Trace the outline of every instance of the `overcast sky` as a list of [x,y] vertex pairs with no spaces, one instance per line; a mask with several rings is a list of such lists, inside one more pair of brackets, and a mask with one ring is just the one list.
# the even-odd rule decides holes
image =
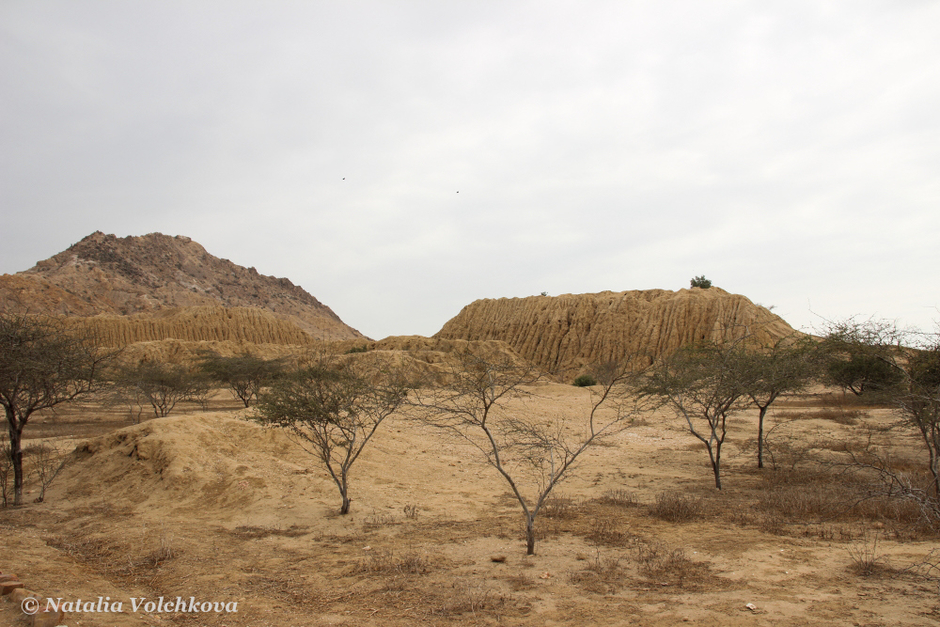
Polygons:
[[213,254],[299,284],[368,337],[434,333],[466,304],[481,298],[686,287],[696,274],[769,307],[798,329],[853,315],[882,317],[932,330],[940,308],[940,2],[911,0],[867,1],[451,1],[48,1],[2,0],[0,9],[0,273],[23,271],[97,230],[124,236],[154,232],[191,237]]

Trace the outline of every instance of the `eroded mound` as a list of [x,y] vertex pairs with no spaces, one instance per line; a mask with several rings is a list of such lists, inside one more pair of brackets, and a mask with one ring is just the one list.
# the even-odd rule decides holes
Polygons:
[[731,294],[719,288],[701,289],[696,288],[677,291],[656,290],[613,292],[590,294],[477,300],[466,307],[433,337],[443,339],[484,340],[503,340],[522,356],[547,372],[568,377],[593,365],[632,356],[639,361],[649,361],[669,354],[684,344],[705,340],[726,341],[749,335],[755,342],[768,343],[796,332],[783,319],[740,295]]

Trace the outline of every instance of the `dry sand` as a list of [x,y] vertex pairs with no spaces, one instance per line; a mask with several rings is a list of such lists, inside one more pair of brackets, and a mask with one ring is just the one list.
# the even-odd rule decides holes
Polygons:
[[[44,598],[123,601],[123,614],[71,613],[67,626],[205,625],[234,627],[349,625],[526,625],[917,626],[940,624],[940,598],[936,580],[906,569],[940,548],[938,541],[886,523],[845,518],[804,524],[776,524],[757,508],[764,479],[754,468],[752,413],[735,417],[725,455],[725,491],[715,491],[706,453],[670,413],[656,413],[585,455],[575,474],[557,489],[558,504],[539,519],[540,536],[536,556],[526,557],[521,512],[502,479],[467,448],[400,417],[388,420],[352,471],[352,513],[341,518],[337,490],[315,461],[280,432],[263,429],[233,410],[186,413],[152,420],[88,440],[58,437],[49,441],[76,452],[42,502],[0,511],[4,542],[0,570],[16,573]],[[131,612],[131,599],[162,597],[238,603],[236,613],[208,614]],[[529,411],[583,416],[588,392],[569,385],[542,384]],[[664,491],[679,491],[702,499],[706,513],[691,522],[670,523],[649,515],[648,506]],[[787,428],[806,442],[862,438],[862,426],[807,418]],[[883,568],[866,577],[852,571],[852,554],[876,537]],[[25,626],[28,622],[12,604],[0,602],[0,625]],[[80,418],[90,421],[114,418],[88,407]],[[875,424],[890,419],[877,410],[863,420]]]

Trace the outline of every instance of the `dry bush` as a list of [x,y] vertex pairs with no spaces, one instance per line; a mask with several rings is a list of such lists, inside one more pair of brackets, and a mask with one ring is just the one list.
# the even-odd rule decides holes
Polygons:
[[585,569],[572,574],[569,579],[571,583],[579,586],[589,592],[600,594],[612,594],[622,587],[628,575],[619,558],[615,557],[603,557],[597,552],[593,559],[589,561]]
[[[837,520],[875,522],[887,524],[899,535],[903,533],[912,537],[936,533],[936,522],[924,508],[923,504],[884,480],[884,475],[850,458],[849,462],[830,463],[776,470],[763,475],[764,487],[757,500],[756,510],[775,521],[822,524]],[[912,473],[885,468],[911,485],[930,482],[926,472]],[[908,461],[901,459],[898,468],[907,467]]]
[[649,514],[654,517],[671,522],[686,522],[698,519],[704,514],[705,508],[703,500],[675,492],[663,492],[658,495],[654,504],[649,507]]
[[434,616],[445,617],[469,614],[476,616],[482,613],[488,613],[498,611],[506,605],[510,598],[486,586],[485,584],[460,580],[455,580],[451,585],[451,589],[430,604],[429,613]]
[[365,518],[363,524],[363,531],[370,531],[382,527],[401,524],[392,513],[381,513],[373,511],[373,513]]
[[597,545],[612,546],[624,546],[629,542],[633,535],[622,530],[614,518],[597,518],[592,521],[591,529],[586,536],[591,542]]
[[695,562],[688,557],[682,548],[671,548],[663,544],[655,542],[645,543],[638,543],[634,550],[634,558],[638,566],[641,576],[664,585],[673,585],[684,586],[702,583],[708,578],[710,570],[707,565]]
[[578,510],[585,504],[582,500],[569,497],[562,494],[550,495],[546,500],[542,507],[541,512],[541,517],[557,520],[571,520],[577,517],[579,513]]
[[849,547],[848,552],[851,559],[849,570],[858,575],[866,577],[890,570],[887,561],[883,556],[879,555],[878,548],[878,543],[879,539],[878,534],[869,535],[865,534],[860,540]]
[[600,503],[622,507],[634,507],[640,505],[634,493],[625,489],[614,489],[612,490],[607,490],[598,500]]
[[398,556],[391,552],[378,550],[371,553],[366,559],[361,561],[354,569],[354,573],[384,574],[391,575],[422,575],[432,571],[431,561],[426,556],[411,552]]

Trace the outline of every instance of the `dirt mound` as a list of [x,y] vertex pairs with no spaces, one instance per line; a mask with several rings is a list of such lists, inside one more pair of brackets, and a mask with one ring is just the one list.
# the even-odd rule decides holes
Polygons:
[[704,340],[726,341],[748,335],[758,342],[769,342],[795,332],[782,318],[744,298],[714,287],[709,289],[657,290],[610,292],[591,294],[477,300],[466,307],[433,337],[440,339],[484,340],[503,340],[522,356],[548,372],[568,378],[594,364],[636,355],[645,361],[670,354],[683,344]]
[[171,237],[156,232],[145,236],[120,238],[96,232],[64,251],[15,276],[4,275],[0,281],[0,310],[5,311],[87,316],[98,314],[130,315],[170,308],[209,306],[261,308],[293,323],[315,338],[332,340],[363,337],[361,333],[345,325],[333,311],[304,290],[287,279],[261,275],[253,268],[245,268],[210,254],[199,244],[184,236]]
[[157,507],[211,509],[216,510],[235,509],[282,496],[291,475],[307,473],[305,468],[293,461],[298,452],[282,431],[265,429],[250,421],[232,418],[230,414],[208,413],[155,419],[84,442],[76,448],[54,487],[52,497],[107,499],[109,503],[135,506],[148,503]]

